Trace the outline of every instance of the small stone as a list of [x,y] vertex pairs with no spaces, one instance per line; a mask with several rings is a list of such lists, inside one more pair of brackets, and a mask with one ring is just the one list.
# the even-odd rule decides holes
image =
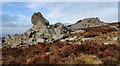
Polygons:
[[44,39],[40,38],[36,40],[37,44],[39,42],[44,42]]
[[109,45],[109,43],[105,42],[104,45]]
[[63,34],[54,34],[53,36],[54,40],[57,40],[62,38],[63,36]]

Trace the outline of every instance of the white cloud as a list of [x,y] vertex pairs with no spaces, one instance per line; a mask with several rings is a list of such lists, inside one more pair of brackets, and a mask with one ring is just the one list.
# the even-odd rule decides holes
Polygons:
[[[117,3],[107,2],[108,3],[103,2],[99,3],[99,2],[74,2],[75,3],[71,2],[56,2],[58,3],[50,2],[27,2],[25,7],[24,5],[24,7],[29,9],[35,12],[40,11],[41,13],[42,9],[43,8],[48,11],[45,12],[44,10],[43,16],[49,20],[51,21],[49,22],[59,22],[57,21],[68,23],[68,22],[72,22],[75,23],[76,21],[84,18],[97,17],[101,18],[104,21],[115,21],[117,20],[116,15],[117,17],[117,11],[116,13],[117,8],[118,8],[116,4],[118,3],[116,2]],[[24,15],[19,16],[23,18],[20,19],[24,22],[24,21],[29,22],[30,22],[30,16],[29,18]],[[23,19],[27,19],[27,21],[25,20]],[[114,17],[116,18],[111,18]]]
[[24,24],[22,23],[27,24],[31,24],[31,17],[29,16],[24,15],[20,14],[19,14],[15,16],[18,16],[19,19],[18,20],[19,24]]
[[[53,4],[55,3],[51,4],[46,8],[50,11],[47,15],[47,17],[50,18],[57,18],[65,16],[67,13],[65,13],[64,9],[68,6],[67,2],[66,4],[61,3]],[[62,5],[61,6],[61,4],[62,4]]]
[[109,8],[107,9],[103,9],[99,11],[98,10],[99,14],[98,15],[100,16],[103,21],[108,22],[118,22],[118,8]]
[[0,34],[1,37],[1,34],[7,35],[8,34],[19,34],[24,32],[31,28],[31,26],[26,26],[22,25],[20,26],[21,25],[14,27],[6,26],[8,27],[0,27],[0,30],[2,30]]
[[[104,21],[108,21],[108,22],[112,21],[116,21],[119,20],[115,17],[117,17],[117,13],[119,12],[116,12],[116,11],[118,7],[117,2],[116,3],[108,2],[104,3],[106,2],[100,2],[102,3],[96,2],[74,2],[76,3],[68,2],[60,2],[62,3],[56,2],[58,3],[50,2],[52,3],[48,2],[31,2],[27,3],[25,7],[30,9],[34,11],[34,12],[41,11],[42,11],[42,8],[46,9],[48,11],[46,12],[42,15],[48,19],[48,20],[54,20],[55,23],[56,20],[56,22],[60,21],[61,22],[73,22],[75,23],[76,21],[84,18],[97,17],[101,18]],[[116,18],[112,18],[113,17],[114,17]],[[54,22],[52,21],[50,21],[52,22]]]
[[34,2],[30,2],[26,4],[26,8],[30,9],[37,10],[44,6],[46,4],[42,3]]
[[81,19],[94,17],[98,17],[102,20],[106,22],[114,22],[116,21],[117,23],[118,17],[117,19],[118,15],[117,17],[118,6],[117,3],[106,3],[102,2],[104,3],[99,3],[95,2],[91,3],[87,2],[89,3],[57,3],[57,5],[53,3],[52,5],[48,5],[48,7],[45,7],[51,11],[47,14],[46,15],[46,19],[47,17],[50,21],[51,19],[57,22],[59,21],[63,23],[74,23],[79,20]]
[[18,14],[16,15],[5,14],[3,14],[1,15],[2,19],[2,22],[4,23],[0,24],[0,31],[1,29],[0,33],[0,37],[2,33],[5,34],[13,34],[25,32],[27,30],[32,26],[30,21],[29,17],[28,17],[24,15],[19,14],[21,15]]
[[[1,14],[0,16],[1,16],[3,24],[13,24],[14,23],[21,24],[25,25],[26,24],[30,24],[30,18],[28,16],[20,14],[12,15],[14,14]],[[24,23],[25,24],[23,24],[23,23]]]

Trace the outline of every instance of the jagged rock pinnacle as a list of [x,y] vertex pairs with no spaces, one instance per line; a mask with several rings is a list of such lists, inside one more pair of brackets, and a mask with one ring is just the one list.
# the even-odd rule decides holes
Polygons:
[[38,13],[34,13],[32,16],[31,21],[33,25],[38,25],[38,26],[42,24],[47,25],[49,25],[49,21],[43,17],[43,16],[39,11]]

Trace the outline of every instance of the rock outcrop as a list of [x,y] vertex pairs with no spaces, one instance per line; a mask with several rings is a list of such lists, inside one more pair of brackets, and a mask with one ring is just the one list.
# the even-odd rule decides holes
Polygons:
[[86,18],[82,20],[77,21],[76,23],[68,26],[70,30],[75,31],[73,30],[77,30],[81,28],[91,27],[104,25],[105,23],[101,21],[100,20],[97,16],[96,18]]
[[39,11],[38,13],[34,13],[32,16],[31,21],[33,25],[32,28],[31,28],[25,32],[25,33],[12,36],[8,36],[5,38],[5,42],[4,43],[3,42],[4,46],[8,46],[15,47],[19,45],[24,46],[30,44],[37,44],[38,42],[51,41],[57,40],[62,38],[63,36],[68,35],[69,32],[68,32],[66,27],[61,23],[57,23],[53,25],[49,25],[49,21],[43,17],[43,16]]

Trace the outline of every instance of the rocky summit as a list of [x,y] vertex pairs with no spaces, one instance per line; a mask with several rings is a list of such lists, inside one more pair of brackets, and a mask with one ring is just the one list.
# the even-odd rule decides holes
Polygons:
[[68,26],[70,29],[74,31],[75,30],[79,30],[77,29],[83,28],[95,26],[100,26],[106,24],[102,21],[99,21],[101,20],[97,17],[95,18],[86,18],[82,20],[77,21],[75,24],[69,25]]
[[[120,39],[119,37],[120,33],[119,31],[120,27],[120,22],[108,23],[106,23],[100,20],[98,17],[94,18],[86,18],[82,20],[77,21],[75,24],[73,24],[66,26],[63,24],[59,22],[55,24],[51,25],[47,19],[39,12],[38,13],[34,13],[31,18],[31,22],[33,25],[32,27],[25,32],[21,34],[17,34],[13,35],[14,36],[9,35],[4,38],[1,38],[2,42],[0,45],[0,50],[2,51],[2,55],[1,53],[0,56],[2,56],[3,65],[20,64],[18,65],[27,64],[98,64],[107,65],[114,66],[109,64],[113,64],[116,66],[115,64],[119,64],[120,62],[120,43],[119,45]],[[0,62],[1,64],[1,59]]]

